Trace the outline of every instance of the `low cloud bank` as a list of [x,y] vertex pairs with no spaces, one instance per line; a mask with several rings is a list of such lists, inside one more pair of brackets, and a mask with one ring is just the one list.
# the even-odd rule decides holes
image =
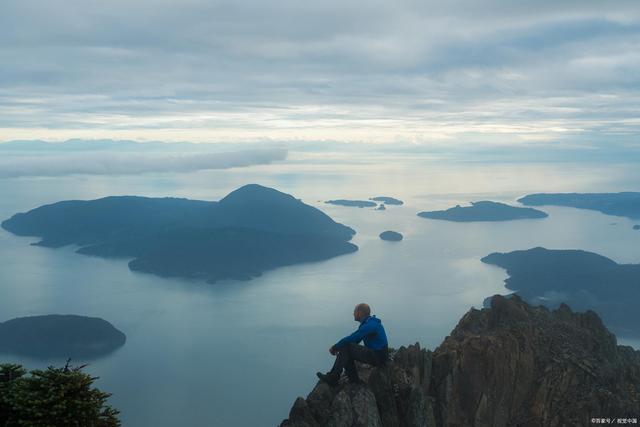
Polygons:
[[282,148],[267,148],[215,153],[191,153],[187,154],[171,153],[125,153],[103,152],[81,153],[54,153],[43,155],[3,155],[0,159],[0,178],[8,178],[26,176],[58,176],[74,174],[99,175],[126,175],[146,173],[180,173],[214,169],[224,169],[265,164],[277,161],[281,161],[287,159],[287,150]]

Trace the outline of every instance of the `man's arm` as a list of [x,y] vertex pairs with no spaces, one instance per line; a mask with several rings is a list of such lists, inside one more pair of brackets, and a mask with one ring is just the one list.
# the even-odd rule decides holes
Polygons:
[[349,343],[358,343],[366,336],[372,333],[376,333],[375,328],[371,323],[364,323],[354,332],[338,341],[332,348],[339,349]]

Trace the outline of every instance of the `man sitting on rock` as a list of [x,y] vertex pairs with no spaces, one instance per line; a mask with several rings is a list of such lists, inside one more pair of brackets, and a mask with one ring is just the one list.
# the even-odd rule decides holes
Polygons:
[[[358,376],[354,361],[358,361],[375,366],[380,366],[385,364],[388,358],[388,344],[386,334],[380,319],[370,315],[370,306],[364,303],[356,305],[353,314],[354,320],[360,322],[358,329],[350,335],[343,338],[329,349],[330,354],[337,355],[332,370],[325,374],[318,372],[317,377],[332,386],[337,386],[340,377],[344,368],[350,381],[357,383],[361,382]],[[364,339],[364,347],[357,344]]]

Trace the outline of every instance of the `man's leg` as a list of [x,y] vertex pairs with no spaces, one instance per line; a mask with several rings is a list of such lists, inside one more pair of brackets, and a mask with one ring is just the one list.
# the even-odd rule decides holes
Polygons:
[[350,359],[371,365],[379,365],[379,360],[375,351],[362,345],[350,344],[349,351]]
[[350,359],[348,346],[345,346],[337,352],[335,361],[331,370],[325,374],[318,371],[316,374],[320,380],[327,383],[332,386],[337,386],[342,372],[344,368],[348,365]]
[[358,361],[372,365],[378,365],[379,361],[374,351],[370,349],[360,345],[349,343],[339,350],[332,368],[327,374],[322,374],[318,373],[318,377],[322,380],[336,386],[344,368],[351,381],[356,382],[360,381],[358,377],[357,370],[354,362]]
[[329,374],[332,378],[339,379],[343,369],[345,370],[347,375],[351,381],[359,382],[359,380],[356,367],[354,362],[358,361],[369,364],[374,365],[378,364],[378,360],[374,351],[363,346],[351,343],[349,343],[340,350],[339,351],[333,367]]
[[331,370],[327,375],[334,379],[338,380],[344,368],[346,368],[349,364],[353,364],[353,361],[351,361],[351,353],[350,349],[353,344],[346,344],[342,349],[338,350],[334,364]]
[[378,365],[379,361],[374,351],[361,345],[351,344],[349,348],[349,360],[345,368],[347,375],[352,382],[361,382],[354,362],[357,361],[372,365]]
[[354,359],[353,358],[349,358],[349,360],[345,367],[345,372],[347,376],[351,382],[360,382],[360,381]]

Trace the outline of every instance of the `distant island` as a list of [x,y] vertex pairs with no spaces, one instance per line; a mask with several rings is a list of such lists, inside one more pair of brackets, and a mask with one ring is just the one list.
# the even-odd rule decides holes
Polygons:
[[118,330],[110,323],[100,318],[71,315],[59,315],[53,314],[16,318],[0,323],[0,353],[5,353],[38,358],[95,358],[109,353],[124,345],[126,339],[125,334]]
[[368,207],[375,207],[376,210],[386,210],[386,205],[401,205],[404,203],[402,201],[391,197],[383,196],[377,196],[379,197],[374,197],[367,200],[356,200],[344,199],[328,200],[324,203],[331,204],[340,206],[351,207],[365,208]]
[[632,227],[634,231],[635,230],[640,230],[640,224],[637,224]]
[[305,204],[292,196],[257,184],[250,184],[237,189],[218,202],[203,201],[173,198],[152,198],[132,196],[109,197],[88,201],[65,201],[39,207],[26,213],[19,213],[2,223],[2,227],[15,234],[23,236],[37,236],[42,239],[34,245],[50,247],[59,247],[72,244],[79,245],[78,253],[103,257],[128,258],[130,270],[151,273],[167,277],[203,279],[211,283],[225,279],[246,280],[278,267],[327,259],[356,251],[358,247],[349,241],[356,231],[334,221],[320,210]]
[[381,202],[387,205],[403,205],[403,201],[400,200],[392,197],[382,196],[377,196],[379,197],[374,197],[370,199],[377,202]]
[[593,253],[580,250],[552,250],[539,247],[531,249],[502,253],[493,253],[481,259],[482,262],[504,268],[510,277],[505,280],[505,286],[533,304],[541,304],[554,309],[564,302],[580,310],[593,310],[602,316],[606,324],[619,335],[624,336],[640,337],[640,324],[636,315],[638,301],[640,297],[640,264],[618,264],[609,258]]
[[624,217],[632,219],[640,218],[640,192],[620,192],[618,193],[542,193],[526,195],[518,200],[521,203],[528,206],[538,206],[549,205],[571,207],[598,211],[605,214]]
[[390,231],[385,231],[379,234],[380,239],[388,241],[399,241],[403,240],[403,235],[400,233],[393,231],[388,230]]
[[376,202],[361,200],[356,200],[339,199],[335,200],[329,200],[324,203],[330,204],[349,207],[356,207],[360,208],[369,207],[373,207],[378,206]]
[[461,222],[488,221],[505,221],[521,219],[531,219],[544,218],[548,216],[545,212],[530,208],[516,207],[497,202],[489,201],[480,201],[476,202],[472,202],[470,206],[463,207],[459,205],[446,210],[425,212],[418,213],[418,216],[425,218]]

